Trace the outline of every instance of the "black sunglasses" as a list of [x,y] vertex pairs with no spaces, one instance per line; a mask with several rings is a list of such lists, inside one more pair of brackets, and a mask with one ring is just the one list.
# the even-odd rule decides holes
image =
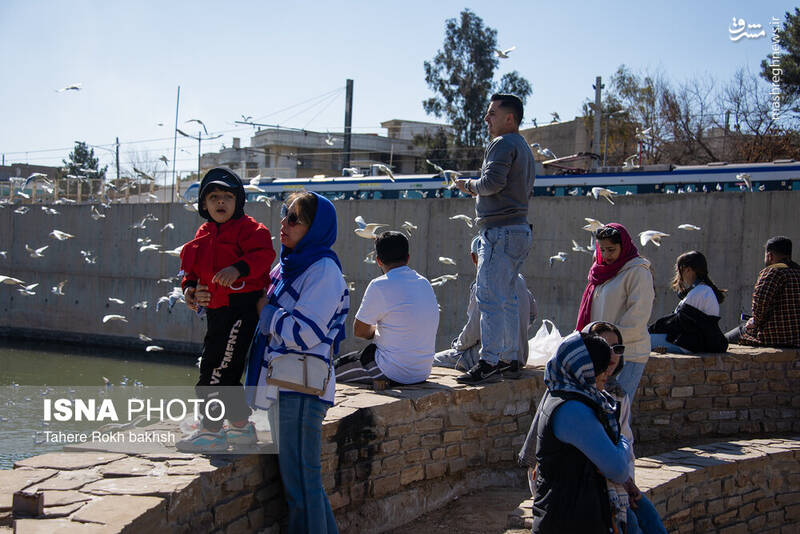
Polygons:
[[619,355],[623,355],[625,350],[625,346],[621,344],[617,344],[610,347],[613,352]]
[[286,218],[289,225],[294,226],[301,222],[298,215],[296,212],[289,213],[287,204],[282,204],[280,213],[282,218]]

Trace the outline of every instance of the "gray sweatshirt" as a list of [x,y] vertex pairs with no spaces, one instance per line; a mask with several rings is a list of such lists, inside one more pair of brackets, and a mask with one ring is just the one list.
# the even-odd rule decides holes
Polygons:
[[486,150],[479,179],[470,180],[469,188],[478,193],[476,201],[477,228],[486,228],[519,224],[527,224],[528,199],[534,183],[535,167],[534,157],[526,140],[519,133],[511,133],[496,137],[491,141]]

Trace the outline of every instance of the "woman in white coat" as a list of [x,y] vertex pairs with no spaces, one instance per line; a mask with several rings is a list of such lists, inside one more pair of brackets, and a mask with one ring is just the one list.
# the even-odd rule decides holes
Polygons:
[[632,400],[641,378],[651,350],[648,328],[654,297],[653,278],[648,260],[640,256],[626,228],[620,224],[611,223],[595,231],[596,245],[595,260],[589,272],[587,285],[584,291],[579,311],[576,329],[580,331],[586,324],[595,321],[604,321],[617,325],[626,342],[625,365],[616,380]]

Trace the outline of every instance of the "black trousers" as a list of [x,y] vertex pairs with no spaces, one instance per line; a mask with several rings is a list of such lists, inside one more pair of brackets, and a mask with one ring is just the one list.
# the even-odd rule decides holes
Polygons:
[[[231,306],[206,310],[207,324],[207,332],[205,337],[200,368],[200,376],[195,389],[197,396],[207,402],[212,399],[219,399],[225,407],[224,419],[231,421],[243,421],[252,413],[247,404],[241,379],[246,363],[248,353],[259,318],[256,309],[256,304],[262,293],[261,291],[231,296]],[[223,419],[213,421],[221,416],[221,408],[218,402],[213,402],[207,406],[210,418],[204,417],[202,423],[205,428],[212,431],[218,431],[222,426]]]

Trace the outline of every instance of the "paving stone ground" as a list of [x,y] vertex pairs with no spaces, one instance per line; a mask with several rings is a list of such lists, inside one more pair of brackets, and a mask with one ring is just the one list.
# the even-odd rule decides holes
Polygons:
[[410,523],[389,532],[389,534],[406,534],[410,532],[430,534],[489,534],[529,534],[530,529],[507,529],[508,516],[524,501],[530,497],[530,490],[510,487],[493,487],[475,492],[462,496],[446,506],[431,512]]

